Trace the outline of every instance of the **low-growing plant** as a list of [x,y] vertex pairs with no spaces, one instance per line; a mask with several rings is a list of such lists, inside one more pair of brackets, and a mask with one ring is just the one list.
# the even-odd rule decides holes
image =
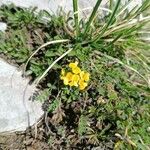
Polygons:
[[[78,5],[78,0],[73,0],[73,15],[62,12],[58,16],[50,15],[46,12],[40,12],[40,16],[47,16],[47,21],[43,22],[38,16],[27,10],[15,8],[16,10],[13,15],[8,7],[2,7],[0,11],[2,19],[9,23],[8,30],[3,38],[0,48],[0,52],[8,56],[6,58],[14,59],[19,65],[26,62],[23,68],[27,70],[26,75],[32,75],[33,82],[37,84],[41,90],[34,99],[44,101],[43,109],[50,118],[50,122],[53,126],[53,130],[56,136],[50,134],[49,142],[50,148],[63,149],[69,148],[90,149],[103,145],[102,147],[106,149],[150,149],[149,140],[150,134],[149,130],[150,118],[149,120],[150,113],[149,64],[149,43],[145,43],[144,39],[140,36],[144,26],[149,22],[149,13],[144,14],[148,9],[150,5],[150,0],[144,0],[142,6],[136,6],[131,10],[127,10],[132,0],[122,6],[122,0],[112,1],[108,4],[107,12],[105,16],[101,17],[101,9],[100,5],[103,0],[98,0],[89,17],[80,19]],[[20,18],[25,15],[26,16],[21,23]],[[69,21],[74,21],[73,25],[68,24]],[[26,14],[31,13],[28,18]],[[22,28],[19,27],[20,23]],[[15,18],[15,21],[11,21]]]

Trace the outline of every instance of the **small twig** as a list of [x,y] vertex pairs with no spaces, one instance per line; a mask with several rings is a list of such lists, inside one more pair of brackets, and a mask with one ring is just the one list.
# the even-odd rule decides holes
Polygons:
[[45,123],[49,133],[53,135],[55,135],[51,130],[48,123],[47,118],[48,118],[47,115],[48,117],[48,112],[45,112],[45,116],[44,114],[45,118],[44,116]]
[[54,44],[66,42],[70,41],[68,39],[64,39],[62,40],[58,40],[52,41],[45,43],[41,46],[35,51],[34,51],[27,61],[24,67],[23,74],[24,76],[25,74],[25,72],[28,64],[32,57],[41,49],[49,45]]
[[34,83],[37,85],[38,85],[42,78],[46,77],[45,76],[54,65],[60,60],[73,50],[72,48],[70,49],[63,54],[52,63],[46,70],[42,75],[43,76],[39,77],[37,80],[36,79]]

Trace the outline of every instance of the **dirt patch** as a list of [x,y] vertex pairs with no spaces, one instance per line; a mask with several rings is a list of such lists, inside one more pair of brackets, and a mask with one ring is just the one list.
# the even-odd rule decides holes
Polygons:
[[[80,141],[76,135],[72,132],[76,132],[73,130],[67,130],[67,133],[68,137],[66,138],[64,133],[63,132],[61,136],[60,133],[61,133],[60,129],[60,126],[56,126],[52,125],[52,118],[48,116],[45,114],[38,123],[33,126],[28,128],[25,132],[17,132],[1,134],[0,137],[0,150],[58,150],[62,149],[69,150],[102,150],[100,149],[107,150],[112,150],[113,148],[113,142],[111,141],[98,143],[100,144],[97,146],[85,143],[84,139],[81,143]],[[69,138],[68,142],[65,141]]]
[[38,124],[38,125],[31,128],[29,128],[24,132],[8,133],[1,135],[0,136],[0,150],[49,150],[49,147],[47,143],[48,139],[48,138],[44,132],[44,125],[42,121]]
[[47,150],[49,149],[48,145],[44,142],[43,142],[40,140],[32,138],[32,137],[13,133],[13,134],[5,136],[0,136],[0,149],[3,150]]

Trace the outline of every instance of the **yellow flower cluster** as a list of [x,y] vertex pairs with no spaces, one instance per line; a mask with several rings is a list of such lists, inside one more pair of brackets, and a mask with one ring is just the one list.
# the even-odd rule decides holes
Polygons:
[[90,76],[90,74],[81,70],[78,66],[78,62],[74,62],[76,63],[70,63],[69,65],[69,69],[70,67],[71,71],[66,73],[64,69],[61,70],[61,80],[63,80],[64,84],[67,85],[72,86],[70,87],[74,86],[78,87],[78,85],[80,90],[84,90],[87,87]]

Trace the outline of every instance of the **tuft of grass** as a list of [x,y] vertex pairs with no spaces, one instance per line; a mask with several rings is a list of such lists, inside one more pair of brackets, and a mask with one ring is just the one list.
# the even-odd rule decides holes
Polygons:
[[75,31],[77,32],[75,33],[78,38],[79,32],[79,23],[78,10],[78,0],[73,0],[73,4],[74,18],[75,26],[76,30]]
[[[74,50],[83,47],[85,45],[91,49],[90,53],[91,52],[96,49],[100,50],[102,52],[106,53],[111,56],[115,58],[119,55],[119,59],[125,58],[125,57],[130,51],[129,52],[127,48],[131,46],[127,44],[131,39],[135,39],[134,41],[137,46],[133,51],[134,54],[136,50],[136,49],[140,50],[140,55],[144,55],[143,53],[143,49],[140,48],[142,43],[144,45],[144,41],[138,37],[138,31],[144,27],[150,20],[150,16],[144,16],[143,14],[150,6],[150,2],[147,0],[145,0],[141,6],[137,6],[132,10],[130,10],[127,12],[130,1],[127,3],[125,8],[121,5],[121,1],[117,0],[116,2],[111,2],[109,10],[113,9],[112,10],[112,13],[107,14],[103,19],[100,19],[99,13],[98,9],[102,1],[101,0],[97,0],[97,1],[89,18],[87,22],[82,20],[79,20],[78,11],[78,0],[73,0],[74,19],[73,19],[75,26],[70,27],[66,24],[64,19],[64,24],[65,30],[70,32],[72,33],[68,35],[68,40],[71,39],[69,43],[74,43],[74,45],[71,44]],[[149,79],[150,78],[144,75],[142,70],[142,72],[139,72],[140,76],[144,76],[147,85],[150,86]],[[42,80],[51,67],[48,67],[46,71],[41,75],[40,80]],[[132,56],[131,59],[135,59],[136,57],[132,58],[134,56],[132,55],[127,55],[129,56],[127,57]],[[133,68],[133,65],[129,67],[134,69],[131,70],[135,70],[138,68]],[[146,61],[143,63],[148,65]],[[141,14],[144,17],[140,18]],[[124,48],[124,46],[125,45],[128,47]],[[63,36],[61,40],[64,40]],[[83,53],[88,53],[89,55],[89,52],[85,52]],[[112,3],[113,5],[115,7],[112,7]],[[145,57],[147,57],[146,54]],[[135,60],[138,61],[138,59]],[[71,30],[73,31],[68,31]],[[55,42],[57,41],[52,41]]]
[[86,25],[85,30],[83,35],[84,37],[88,34],[86,33],[89,32],[90,27],[92,23],[95,18],[99,7],[102,1],[103,0],[97,0],[97,2],[94,8],[93,9],[93,10]]

